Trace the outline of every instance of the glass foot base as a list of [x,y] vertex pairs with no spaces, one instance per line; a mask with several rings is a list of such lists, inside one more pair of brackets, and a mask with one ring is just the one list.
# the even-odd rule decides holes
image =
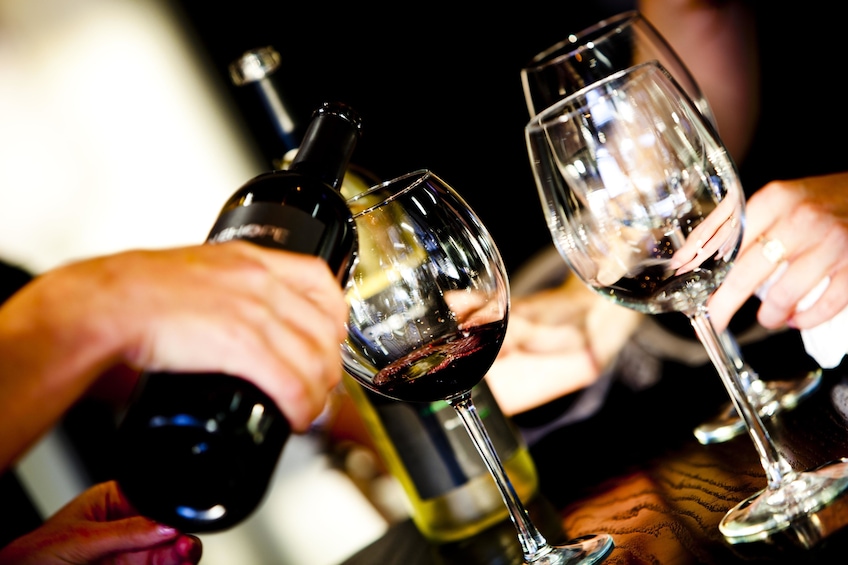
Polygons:
[[614,546],[613,538],[608,534],[593,534],[573,539],[563,545],[551,546],[549,551],[544,551],[532,559],[526,560],[524,565],[589,565],[601,562],[607,558]]
[[[791,410],[816,389],[821,381],[822,370],[818,369],[808,373],[805,377],[795,380],[766,381],[758,379],[752,382],[753,393],[757,401],[758,411],[761,418],[769,418],[784,410]],[[736,412],[732,404],[728,403],[717,417],[699,426],[694,430],[694,434],[700,443],[705,445],[727,441],[746,432],[745,425],[743,421]]]
[[779,489],[766,489],[746,499],[728,512],[719,525],[719,529],[730,544],[762,541],[788,529],[808,547],[814,545],[824,534],[824,523],[817,514],[822,514],[826,508],[833,507],[837,512],[830,513],[840,518],[840,524],[827,523],[829,533],[848,524],[848,515],[845,511],[848,499],[848,460],[844,458],[827,464],[814,470],[796,474],[789,478]]

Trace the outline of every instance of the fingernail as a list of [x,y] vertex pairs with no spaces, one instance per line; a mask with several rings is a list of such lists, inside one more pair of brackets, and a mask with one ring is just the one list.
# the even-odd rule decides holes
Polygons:
[[178,532],[175,528],[165,525],[158,525],[158,533],[163,536],[172,536]]
[[188,535],[184,535],[177,541],[177,550],[180,556],[193,563],[197,562],[202,554],[202,543],[196,536]]

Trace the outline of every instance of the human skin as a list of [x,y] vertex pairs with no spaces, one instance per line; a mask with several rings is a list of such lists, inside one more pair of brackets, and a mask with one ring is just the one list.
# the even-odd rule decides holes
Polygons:
[[185,565],[199,563],[203,546],[198,538],[187,535],[138,515],[120,492],[115,482],[111,481],[93,486],[59,510],[37,529],[15,540],[0,550],[0,562],[4,565],[85,565],[96,563],[119,565]]
[[296,432],[305,430],[322,409],[329,391],[340,381],[339,343],[343,340],[347,308],[337,280],[323,261],[315,257],[264,248],[236,240],[222,245],[202,245],[155,251],[129,251],[72,263],[42,274],[18,291],[0,309],[0,469],[9,467],[63,415],[66,410],[96,384],[100,376],[120,366],[156,371],[220,372],[248,378],[277,402]]

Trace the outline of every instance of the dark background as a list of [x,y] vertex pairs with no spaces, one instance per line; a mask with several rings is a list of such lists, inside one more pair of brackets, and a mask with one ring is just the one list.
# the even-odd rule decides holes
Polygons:
[[633,4],[627,0],[557,3],[557,11],[539,15],[525,5],[499,10],[488,7],[485,11],[406,5],[401,16],[389,9],[369,14],[366,9],[315,2],[305,5],[265,0],[241,0],[237,2],[209,2],[205,0],[178,0],[178,6],[187,29],[236,111],[242,114],[247,132],[254,131],[238,104],[226,67],[246,50],[272,44],[283,55],[284,67],[280,73],[285,93],[299,115],[307,118],[323,101],[338,100],[352,105],[363,117],[363,137],[354,154],[353,161],[385,180],[418,168],[431,168],[465,197],[491,231],[510,270],[514,270],[533,253],[550,242],[524,145],[523,128],[529,119],[520,83],[520,69],[534,54],[606,16],[622,11]]

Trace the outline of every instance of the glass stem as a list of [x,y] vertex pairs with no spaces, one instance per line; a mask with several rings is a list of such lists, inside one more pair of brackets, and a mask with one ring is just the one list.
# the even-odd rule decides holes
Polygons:
[[699,339],[703,344],[725,387],[737,412],[743,419],[767,476],[769,489],[775,489],[781,486],[786,479],[794,473],[790,465],[778,452],[742,383],[739,370],[734,362],[734,358],[712,324],[706,307],[701,307],[693,314],[689,314],[690,321]]
[[471,438],[477,450],[491,474],[509,511],[510,518],[517,530],[525,561],[530,563],[550,551],[550,547],[544,537],[532,523],[506,472],[477,411],[470,392],[447,401],[455,409]]
[[722,346],[727,353],[731,360],[738,376],[743,389],[754,406],[759,409],[761,404],[761,400],[752,386],[752,382],[759,380],[759,376],[743,359],[739,345],[735,338],[728,329],[719,334]]

